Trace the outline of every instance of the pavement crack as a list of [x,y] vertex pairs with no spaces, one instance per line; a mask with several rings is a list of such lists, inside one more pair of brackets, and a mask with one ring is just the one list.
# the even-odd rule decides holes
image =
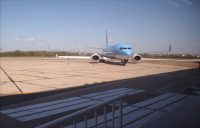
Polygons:
[[23,92],[18,86],[15,82],[6,72],[7,71],[3,71],[5,70],[0,66],[1,70],[5,73],[5,76],[6,74],[9,79],[16,87],[22,94]]
[[[51,88],[55,89],[59,89],[59,88],[48,86],[36,84],[33,84],[39,86],[41,86]],[[23,81],[17,81],[19,82],[29,84],[34,85],[31,83],[30,83]]]
[[6,83],[8,82],[4,82],[0,84],[1,85],[5,84]]
[[24,74],[19,74],[21,75],[34,77],[46,79],[52,79],[47,77],[36,76]]

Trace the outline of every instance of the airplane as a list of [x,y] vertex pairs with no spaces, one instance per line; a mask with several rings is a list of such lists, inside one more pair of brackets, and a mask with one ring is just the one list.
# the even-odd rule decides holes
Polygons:
[[[101,49],[104,51],[101,53],[94,53],[90,58],[95,61],[99,61],[101,64],[101,62],[105,63],[105,59],[103,59],[104,57],[112,59],[116,59],[121,60],[122,65],[126,65],[127,62],[131,59],[133,61],[139,61],[141,60],[141,56],[138,54],[133,54],[133,52],[131,46],[127,44],[117,44],[109,46],[108,43],[107,30],[106,32],[106,47],[104,48],[94,48],[97,49]],[[171,46],[170,44],[169,51],[171,51]],[[169,52],[167,51],[162,51],[165,52]],[[91,47],[89,48],[93,48],[95,47]]]

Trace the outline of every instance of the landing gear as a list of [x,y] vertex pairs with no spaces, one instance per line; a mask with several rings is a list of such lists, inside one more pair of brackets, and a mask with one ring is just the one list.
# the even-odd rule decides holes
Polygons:
[[105,63],[105,60],[104,59],[100,59],[99,62],[101,63]]
[[127,60],[121,60],[122,65],[127,65],[125,64],[129,61]]

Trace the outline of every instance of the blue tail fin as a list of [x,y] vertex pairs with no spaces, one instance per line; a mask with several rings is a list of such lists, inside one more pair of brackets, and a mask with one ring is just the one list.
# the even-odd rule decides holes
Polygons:
[[108,46],[108,40],[107,33],[107,29],[106,31],[106,46]]
[[171,52],[171,43],[169,47],[169,52]]

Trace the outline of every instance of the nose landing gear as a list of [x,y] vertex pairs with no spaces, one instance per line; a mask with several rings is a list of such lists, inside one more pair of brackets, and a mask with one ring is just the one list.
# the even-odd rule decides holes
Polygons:
[[129,61],[127,60],[121,60],[122,65],[127,65],[125,64]]

